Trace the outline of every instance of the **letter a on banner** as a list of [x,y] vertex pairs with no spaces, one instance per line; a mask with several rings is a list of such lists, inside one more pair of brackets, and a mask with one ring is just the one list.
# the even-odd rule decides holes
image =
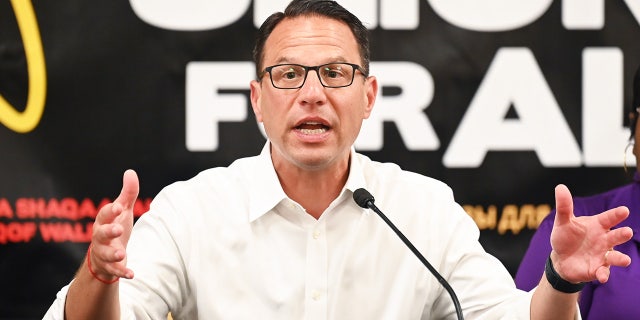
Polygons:
[[[467,167],[474,168],[480,166],[489,150],[508,151],[531,150],[535,151],[542,165],[549,167],[578,166],[581,164],[581,154],[577,143],[531,51],[527,48],[502,48],[497,53],[488,71],[461,122],[444,156],[444,164],[448,167]],[[507,119],[506,115],[512,106],[518,115],[518,119]]]

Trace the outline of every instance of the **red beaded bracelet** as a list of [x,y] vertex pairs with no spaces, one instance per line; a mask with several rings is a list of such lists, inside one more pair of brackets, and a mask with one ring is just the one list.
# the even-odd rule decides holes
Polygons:
[[91,251],[91,245],[89,245],[87,253],[87,261],[88,269],[91,275],[97,280],[105,284],[112,284],[118,281],[119,281],[119,277],[114,278],[116,279],[110,280],[106,280],[102,279],[92,270],[91,263],[91,257],[90,259]]

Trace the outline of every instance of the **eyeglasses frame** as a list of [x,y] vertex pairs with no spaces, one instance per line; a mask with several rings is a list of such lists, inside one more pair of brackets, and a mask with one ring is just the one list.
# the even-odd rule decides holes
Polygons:
[[[363,68],[356,64],[345,62],[333,62],[315,66],[307,66],[299,64],[292,63],[288,63],[278,64],[267,67],[263,70],[260,78],[264,77],[265,74],[269,74],[270,81],[273,87],[279,89],[285,90],[290,89],[298,89],[303,87],[306,82],[307,77],[310,70],[314,70],[322,86],[326,88],[340,88],[347,87],[353,84],[354,78],[355,80],[356,71],[359,71],[365,78],[368,77]],[[290,88],[286,87],[280,87],[276,86],[273,80],[271,72],[273,68],[285,65],[289,65],[302,67],[306,71],[302,82],[299,86]],[[342,64],[351,66],[353,70],[351,81],[348,84],[340,86],[330,86],[325,84],[322,79],[319,72],[320,68],[331,64]]]

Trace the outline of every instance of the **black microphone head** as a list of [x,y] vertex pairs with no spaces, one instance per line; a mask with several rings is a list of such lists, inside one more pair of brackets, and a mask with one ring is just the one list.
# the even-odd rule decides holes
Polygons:
[[375,200],[374,198],[367,190],[363,188],[358,188],[360,189],[355,190],[353,194],[353,198],[356,203],[363,208],[369,208],[369,202],[373,203]]

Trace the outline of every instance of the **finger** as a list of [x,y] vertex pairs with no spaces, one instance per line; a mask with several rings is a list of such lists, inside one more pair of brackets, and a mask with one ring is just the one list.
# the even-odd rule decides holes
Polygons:
[[119,264],[113,264],[107,265],[107,269],[108,273],[114,276],[122,278],[131,279],[135,276],[132,270],[125,267],[122,263],[117,263]]
[[107,246],[96,245],[92,244],[92,248],[90,252],[91,256],[88,258],[91,259],[94,271],[95,271],[112,276],[128,278],[129,279],[133,278],[133,270],[126,268],[125,259],[125,254],[124,250],[114,249]]
[[106,224],[111,223],[125,210],[133,208],[139,192],[139,181],[137,175],[134,170],[128,169],[123,175],[123,185],[120,194],[113,202],[106,205],[101,208],[96,217],[95,222],[99,224]]
[[629,215],[629,210],[626,206],[621,206],[606,211],[602,213],[597,215],[599,224],[607,229],[609,229],[617,225],[621,222],[625,220]]
[[605,265],[618,266],[623,267],[627,267],[631,262],[631,258],[627,255],[618,251],[614,250],[610,251],[606,251],[604,261]]
[[91,246],[92,246],[91,253],[94,259],[102,263],[110,263],[119,262],[124,260],[126,256],[126,250],[122,246],[118,245],[113,245],[96,243],[92,243]]
[[626,242],[632,238],[633,236],[633,230],[629,227],[623,227],[615,229],[614,229],[608,232],[607,235],[610,248]]
[[105,262],[101,263],[101,269],[109,275],[123,278],[127,278],[129,279],[133,277],[133,271],[127,268],[124,261],[120,261],[116,262]]
[[123,227],[118,224],[104,224],[100,225],[95,223],[93,226],[93,234],[92,241],[93,243],[104,244],[109,243],[110,241],[115,239],[123,234]]
[[573,203],[571,194],[568,188],[562,184],[558,184],[555,189],[556,213],[554,225],[562,225],[570,222],[570,221],[573,216]]
[[596,277],[600,283],[605,283],[608,281],[610,273],[610,271],[609,267],[605,266],[600,266],[596,271]]
[[129,169],[124,172],[123,177],[123,185],[121,191],[119,195],[114,202],[120,204],[123,208],[125,210],[133,208],[138,196],[139,190],[139,181],[136,172],[133,170]]
[[118,216],[123,212],[123,206],[118,203],[109,203],[101,207],[95,219],[95,223],[100,225],[113,223]]

